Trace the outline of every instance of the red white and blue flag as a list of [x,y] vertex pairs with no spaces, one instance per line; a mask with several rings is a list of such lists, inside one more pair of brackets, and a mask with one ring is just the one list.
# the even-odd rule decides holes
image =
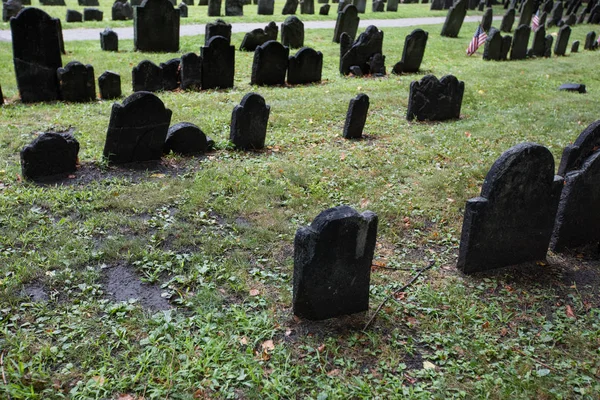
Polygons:
[[470,56],[475,53],[480,46],[486,41],[487,37],[487,33],[483,30],[481,25],[479,25],[466,51],[468,56]]
[[539,13],[539,10],[538,10],[532,19],[532,29],[535,33],[539,27],[540,23]]

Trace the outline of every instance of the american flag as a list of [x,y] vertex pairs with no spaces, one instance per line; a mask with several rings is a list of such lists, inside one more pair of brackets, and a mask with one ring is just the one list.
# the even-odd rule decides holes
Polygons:
[[483,30],[481,25],[479,25],[466,51],[468,56],[470,56],[476,52],[479,47],[480,46],[486,41],[487,37],[487,35],[484,30]]
[[538,10],[532,19],[532,29],[535,33],[539,27],[540,20],[539,17],[539,10]]

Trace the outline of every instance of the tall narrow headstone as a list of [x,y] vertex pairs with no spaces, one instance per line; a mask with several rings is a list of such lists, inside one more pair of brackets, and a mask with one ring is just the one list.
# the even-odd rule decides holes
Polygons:
[[276,41],[268,41],[262,45],[257,47],[255,51],[252,68],[251,85],[281,85],[285,84],[285,78],[288,66],[289,48]]
[[563,56],[566,54],[566,50],[569,42],[571,32],[571,28],[569,25],[565,25],[560,28],[557,37],[556,46],[555,44],[554,53],[558,56]]
[[102,21],[103,19],[103,11],[96,8],[84,8],[83,13],[83,20],[86,21]]
[[459,33],[465,18],[467,9],[467,0],[457,0],[452,7],[450,7],[445,21],[441,32],[441,36],[448,37],[457,37]]
[[208,0],[208,16],[211,17],[217,17],[221,16],[221,12],[222,0]]
[[357,32],[360,19],[358,16],[357,8],[354,5],[350,4],[345,6],[343,10],[339,14],[338,12],[336,23],[334,30],[333,42],[339,43],[341,34],[345,32],[353,39],[355,38]]
[[111,71],[105,71],[98,79],[98,83],[100,95],[100,98],[104,100],[108,100],[120,97],[122,93],[121,90],[121,82],[120,75]]
[[579,50],[580,42],[581,41],[577,40],[573,42],[571,48],[571,53],[577,53]]
[[23,148],[20,154],[22,174],[25,179],[36,180],[46,177],[59,176],[64,176],[76,171],[78,158],[78,154],[80,146],[78,142],[70,132],[48,132],[39,136],[31,143]]
[[180,69],[180,85],[182,90],[200,90],[202,86],[202,57],[199,57],[196,53],[190,52],[181,56]]
[[59,82],[60,93],[62,100],[72,102],[86,102],[96,100],[94,69],[91,65],[84,65],[77,61],[71,61],[63,68],[57,68],[57,75]]
[[500,31],[492,27],[489,32],[488,36],[486,40],[483,55],[483,60],[489,60],[498,61],[502,60],[502,37]]
[[136,51],[151,52],[178,52],[179,48],[179,35],[180,19],[179,10],[173,7],[173,4],[167,0],[144,0],[141,6],[134,8],[134,47]]
[[528,56],[533,57],[543,57],[545,53],[545,43],[546,31],[544,26],[540,26],[534,33],[533,41],[532,44],[532,48],[528,52]]
[[256,93],[248,93],[243,98],[240,105],[236,105],[232,113],[232,118],[230,126],[230,141],[234,144],[236,148],[247,150],[252,149],[262,149],[265,143],[267,126],[270,110],[270,106],[266,104],[264,98],[260,95]]
[[423,59],[428,37],[428,33],[420,29],[415,29],[405,38],[405,42],[401,60],[393,67],[393,72],[397,74],[418,72]]
[[362,134],[366,121],[369,105],[369,97],[365,94],[358,94],[355,98],[351,99],[347,113],[343,133],[343,137],[347,139],[357,139],[362,138]]
[[303,0],[300,4],[301,10],[301,14],[314,14],[314,0]]
[[488,32],[492,25],[493,19],[493,9],[491,8],[487,8],[484,13],[481,23],[482,29],[486,32]]
[[411,121],[416,118],[419,121],[427,120],[432,121],[442,121],[450,119],[456,119],[460,117],[460,113],[464,91],[464,82],[460,81],[452,75],[447,75],[438,80],[434,75],[427,75],[419,81],[413,81],[410,85],[410,90],[406,120]]
[[532,17],[534,13],[534,6],[535,0],[524,0],[521,12],[519,19],[518,26],[524,25],[529,26],[530,26]]
[[298,0],[286,0],[285,4],[282,11],[282,15],[285,15],[296,14],[297,9],[298,5]]
[[298,84],[317,83],[321,81],[323,61],[323,54],[307,47],[303,47],[294,55],[289,57],[289,61],[287,79],[288,84]]
[[525,59],[527,55],[527,49],[531,28],[526,25],[520,25],[515,31],[513,39],[510,57],[511,60],[516,60]]
[[178,8],[180,13],[180,17],[183,18],[187,18],[188,16],[188,6],[183,2],[179,4]]
[[207,45],[201,48],[202,64],[202,89],[228,88],[232,88],[234,83],[235,63],[235,49],[226,38],[219,36],[215,36],[210,39]]
[[300,19],[295,16],[288,16],[281,26],[281,41],[283,45],[292,48],[299,48],[303,47],[304,43],[304,25]]

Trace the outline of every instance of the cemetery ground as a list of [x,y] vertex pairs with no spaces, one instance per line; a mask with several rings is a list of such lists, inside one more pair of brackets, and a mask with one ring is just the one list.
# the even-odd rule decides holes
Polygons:
[[[467,23],[456,40],[439,36],[440,26],[432,26],[420,74],[354,79],[338,75],[339,46],[331,42],[332,30],[307,30],[305,44],[325,54],[322,84],[290,87],[250,87],[252,53],[236,52],[235,89],[218,91],[158,93],[173,114],[172,123],[193,122],[216,141],[216,150],[192,159],[168,155],[161,162],[121,167],[107,165],[101,158],[112,102],[23,104],[19,103],[9,43],[0,43],[0,82],[8,103],[0,110],[0,397],[15,399],[104,398],[136,399],[247,398],[595,398],[600,391],[600,264],[596,246],[548,256],[547,260],[483,274],[463,275],[455,268],[465,200],[477,196],[488,168],[506,149],[525,140],[548,146],[558,164],[563,149],[599,116],[598,52],[586,51],[568,56],[495,63],[464,55],[477,24]],[[294,234],[324,209],[342,204],[379,214],[379,232],[371,276],[370,310],[366,313],[319,322],[300,321],[291,313]],[[18,152],[40,132],[72,129],[81,146],[79,170],[64,181],[37,184],[21,181]],[[441,123],[406,122],[409,83],[429,73],[439,77],[451,73],[466,83],[460,119]],[[232,108],[251,90],[260,93],[271,107],[265,151],[235,152],[227,141]],[[133,53],[133,42],[123,40],[118,53],[101,52],[98,42],[67,42],[63,65],[74,59],[94,66],[96,77],[107,69],[120,73],[125,96],[131,94],[131,70],[140,60],[165,61],[178,55]],[[345,140],[341,136],[349,100],[361,92],[370,95],[370,107],[362,140]],[[384,51],[388,71],[400,59],[404,38],[413,28],[385,30]],[[368,328],[363,329],[380,303],[424,268],[433,266],[385,305]],[[181,37],[181,53],[199,50],[204,37]],[[588,94],[558,92],[557,87],[566,82],[586,83]],[[583,40],[591,26],[576,25],[570,38]],[[243,34],[233,34],[232,43],[238,47]]]

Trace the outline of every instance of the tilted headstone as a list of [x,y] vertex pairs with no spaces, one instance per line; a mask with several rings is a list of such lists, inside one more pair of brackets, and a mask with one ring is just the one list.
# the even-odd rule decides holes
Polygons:
[[525,59],[527,56],[527,48],[531,31],[530,27],[526,25],[520,25],[515,31],[513,38],[511,51],[510,56],[510,60],[516,60]]
[[167,0],[144,0],[141,6],[134,8],[134,47],[136,51],[151,52],[178,52],[179,48],[179,35],[180,19],[179,10],[173,7],[172,3]]
[[180,58],[175,58],[159,64],[162,71],[162,90],[166,90],[171,91],[179,88],[180,84]]
[[285,4],[282,10],[282,15],[286,15],[295,14],[297,10],[298,4],[298,0],[286,0]]
[[474,10],[478,8],[480,6],[481,2],[480,0],[468,0],[468,2],[467,6],[468,10]]
[[571,28],[569,25],[565,25],[560,28],[557,37],[556,46],[555,44],[554,53],[558,56],[563,56],[566,54],[566,50],[569,42],[571,32]]
[[541,14],[539,18],[539,26],[545,26],[548,14],[544,12],[544,13]]
[[109,163],[118,164],[156,160],[161,158],[172,114],[171,110],[167,109],[159,98],[151,93],[142,91],[134,93],[125,99],[122,104],[113,103],[103,154]]
[[251,85],[281,85],[285,84],[285,78],[288,66],[289,48],[276,41],[268,41],[262,45],[257,47],[255,51],[252,67]]
[[148,60],[144,60],[132,69],[132,83],[134,92],[142,91],[149,92],[154,92],[163,90],[163,72],[161,67]]
[[188,16],[188,6],[184,3],[183,2],[179,4],[178,8],[180,13],[180,17],[183,18],[187,18]]
[[535,11],[534,8],[535,4],[535,0],[524,0],[523,3],[522,9],[519,18],[518,26],[525,25],[530,26],[532,17]]
[[258,0],[258,5],[257,14],[260,15],[273,15],[274,13],[274,0]]
[[133,19],[133,8],[129,2],[119,0],[115,0],[111,9],[111,17],[113,21],[124,20],[129,20]]
[[294,55],[289,57],[289,61],[287,79],[288,84],[299,84],[316,83],[321,82],[323,62],[323,54],[311,48],[303,47]]
[[501,50],[500,60],[503,61],[507,60],[508,58],[509,53],[511,49],[512,43],[512,36],[508,35],[506,35],[502,37]]
[[482,187],[480,196],[467,201],[465,209],[457,267],[465,273],[470,273],[508,266],[526,262],[544,260],[547,252],[562,187],[562,177],[554,175],[554,160],[551,152],[543,146],[532,143],[523,143],[513,147],[501,155],[488,172]]
[[71,61],[63,68],[57,68],[57,75],[59,82],[60,93],[62,100],[70,102],[86,102],[96,100],[94,69],[91,65],[84,65],[77,61]]
[[71,10],[67,9],[66,14],[65,20],[67,23],[82,22],[83,22],[83,14],[80,12],[75,10]]
[[596,34],[593,30],[587,34],[586,35],[585,43],[584,44],[584,50],[594,50],[598,47],[596,40]]
[[554,1],[552,0],[547,0],[542,3],[539,8],[540,10],[540,12],[550,13],[554,5]]
[[592,123],[580,134],[573,144],[565,147],[563,151],[557,174],[564,177],[568,175],[570,172],[581,169],[587,159],[600,149],[600,120]]
[[270,22],[264,29],[255,29],[245,35],[240,46],[240,51],[255,51],[257,47],[271,40],[276,40],[278,33],[278,27],[274,22]]
[[582,94],[586,93],[586,86],[585,84],[571,83],[565,83],[567,84],[563,84],[557,89],[560,91],[565,91],[582,93]]
[[[384,33],[371,24],[364,32],[360,34],[357,40],[352,44],[348,50],[341,54],[340,61],[340,73],[344,75],[349,75],[351,66],[359,66],[364,74],[374,73],[369,66],[369,60],[376,54],[382,54],[382,50]],[[340,46],[342,52],[344,46]]]
[[104,51],[118,51],[118,34],[109,28],[107,28],[102,32],[100,32],[100,39],[101,49]]
[[300,3],[301,13],[302,14],[314,14],[314,0],[304,0]]
[[14,68],[20,96],[23,102],[37,102],[58,100],[59,96],[58,78],[55,71],[62,66],[61,53],[58,24],[59,20],[51,17],[42,10],[35,8],[26,8],[10,21],[12,40]]
[[384,2],[381,0],[374,0],[372,4],[372,12],[384,12],[385,8]]
[[235,47],[231,45],[226,38],[219,36],[215,36],[210,39],[207,45],[201,48],[202,64],[202,89],[227,88],[232,88],[234,83],[235,63]]
[[295,16],[288,16],[281,26],[281,41],[283,45],[292,48],[299,48],[303,47],[304,43],[304,25],[300,19]]
[[199,0],[198,2],[198,6],[208,6],[209,4],[209,0]]
[[600,4],[596,4],[591,10],[587,21],[590,24],[596,24],[600,23]]
[[190,52],[181,56],[180,69],[180,87],[184,90],[200,90],[202,86],[202,57],[199,57],[196,53]]
[[9,1],[3,2],[3,7],[2,20],[3,22],[7,22],[9,21],[11,17],[13,17],[17,16],[20,11],[22,10],[23,6],[21,2],[17,0],[7,0]]
[[96,7],[100,5],[98,0],[78,0],[78,4],[79,6],[92,7]]
[[230,141],[234,144],[236,148],[247,150],[254,149],[258,150],[263,148],[265,143],[267,126],[270,110],[270,106],[266,104],[264,98],[260,95],[256,93],[248,93],[243,98],[240,104],[233,109],[230,127]]
[[484,13],[481,23],[482,29],[486,32],[488,32],[492,25],[493,17],[493,9],[491,8],[487,8]]
[[358,13],[364,13],[366,12],[367,0],[355,0],[351,1],[348,1],[348,4],[352,3],[353,4],[356,6]]
[[58,133],[54,132],[48,132],[39,136],[31,143],[23,148],[20,153],[21,167],[23,177],[30,180],[37,180],[44,177],[63,176],[75,172],[77,167],[79,144],[72,134],[67,132]]
[[365,94],[360,94],[350,100],[343,131],[343,137],[347,139],[357,139],[362,138],[362,134],[366,121],[369,105],[369,97]]
[[228,23],[221,19],[217,19],[215,22],[206,24],[205,31],[205,45],[207,45],[210,39],[215,36],[220,36],[225,38],[229,43],[231,40],[232,26]]
[[565,25],[574,26],[576,25],[577,21],[577,16],[574,14],[568,14],[564,21]]
[[86,21],[102,21],[103,19],[103,11],[100,10],[96,8],[84,8],[83,13],[83,20]]
[[369,298],[370,274],[377,236],[378,217],[375,213],[368,211],[360,214],[349,206],[339,206],[321,212],[313,221],[310,226],[300,228],[296,233],[294,244],[293,311],[296,316],[312,320],[321,320],[361,312],[368,310]]
[[448,37],[457,37],[459,33],[465,18],[467,9],[467,0],[457,0],[452,7],[450,7],[445,21],[441,32],[441,36]]
[[483,60],[502,61],[502,37],[500,31],[494,28],[491,28],[488,34],[485,44],[483,55]]
[[319,15],[323,15],[327,16],[329,13],[330,9],[330,5],[328,4],[324,4],[324,5],[320,7],[319,14]]
[[558,25],[561,20],[563,16],[563,5],[561,1],[555,1],[554,5],[550,14],[550,20],[547,22],[552,26]]
[[222,0],[208,0],[208,16],[211,17],[217,17],[221,16],[221,14]]
[[577,53],[579,50],[580,42],[579,40],[575,40],[572,44],[571,49],[571,53]]
[[191,155],[205,153],[209,148],[209,143],[206,136],[202,130],[194,124],[186,122],[179,123],[169,128],[164,147],[164,153],[168,154],[171,152],[181,155]]
[[414,73],[418,72],[423,59],[428,37],[428,33],[420,29],[414,29],[405,39],[404,47],[401,60],[393,67],[393,73],[397,74],[408,73]]
[[225,0],[225,15],[228,16],[243,16],[243,5],[242,0]]
[[444,0],[433,0],[431,1],[430,10],[443,10],[444,8]]
[[407,115],[408,122],[416,119],[419,121],[427,120],[432,121],[442,121],[450,119],[458,119],[460,116],[460,112],[464,90],[464,82],[460,81],[452,75],[447,75],[438,80],[434,75],[427,75],[419,81],[411,81]]
[[543,57],[545,53],[545,49],[546,43],[545,44],[546,31],[544,26],[540,26],[534,33],[534,35],[531,49],[529,49],[528,54],[529,57]]
[[345,6],[343,10],[337,16],[336,24],[334,30],[333,42],[339,43],[341,34],[345,32],[353,39],[355,38],[357,32],[360,19],[358,16],[357,8],[354,5],[350,4]]
[[389,12],[397,12],[399,0],[387,0],[386,11]]
[[111,71],[105,71],[98,79],[98,83],[100,95],[100,98],[104,100],[108,100],[120,97],[122,93],[121,90],[121,82],[120,75]]

